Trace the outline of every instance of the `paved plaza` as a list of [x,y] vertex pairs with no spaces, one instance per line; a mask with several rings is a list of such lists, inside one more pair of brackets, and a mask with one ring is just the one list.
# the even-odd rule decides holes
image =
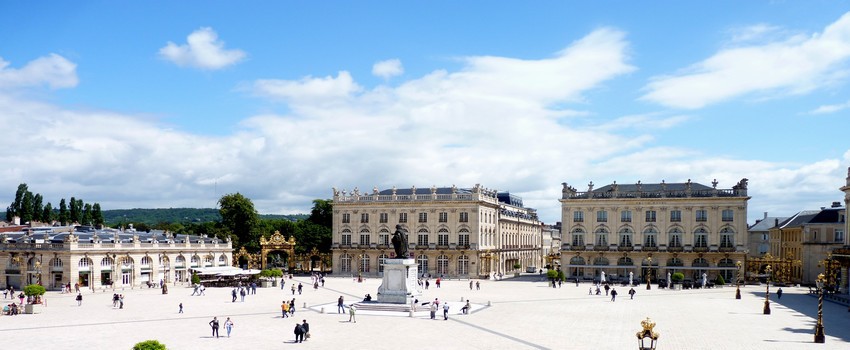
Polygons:
[[[429,301],[435,298],[452,303],[450,320],[444,321],[440,310],[437,320],[430,320],[427,312],[421,311],[411,318],[408,314],[385,312],[357,312],[357,323],[350,323],[348,314],[337,314],[336,301],[341,294],[347,303],[360,301],[367,292],[375,296],[380,279],[367,279],[360,284],[349,278],[327,278],[324,289],[312,290],[309,277],[287,280],[286,288],[258,288],[257,294],[246,296],[245,302],[231,302],[230,288],[207,288],[205,296],[191,296],[191,288],[170,286],[170,293],[163,296],[158,288],[115,291],[125,294],[125,309],[113,309],[110,292],[85,293],[82,306],[77,307],[74,295],[49,292],[43,313],[34,315],[0,316],[0,337],[13,348],[128,349],[141,340],[158,339],[170,349],[267,349],[291,347],[325,349],[534,349],[636,349],[635,333],[640,330],[640,321],[649,316],[656,324],[655,330],[661,334],[657,349],[850,349],[850,314],[846,306],[824,302],[826,344],[812,344],[817,302],[804,288],[783,288],[783,298],[778,301],[771,287],[771,315],[763,315],[764,287],[749,286],[742,289],[743,300],[734,299],[735,288],[674,291],[636,287],[635,300],[629,300],[628,288],[616,287],[619,294],[615,303],[604,295],[588,295],[589,284],[566,284],[555,290],[536,276],[524,276],[519,279],[481,282],[481,290],[470,291],[468,280],[444,280],[440,289],[433,283],[419,300]],[[215,315],[222,321],[229,316],[235,323],[231,337],[212,338],[208,323]],[[312,338],[302,343],[293,345],[295,321],[309,321]],[[294,318],[281,318],[280,302],[295,297],[297,306]],[[469,298],[476,306],[470,315],[460,315],[461,300]],[[292,282],[304,284],[303,294],[293,296],[289,288]],[[178,314],[178,305],[182,301],[185,313]]]

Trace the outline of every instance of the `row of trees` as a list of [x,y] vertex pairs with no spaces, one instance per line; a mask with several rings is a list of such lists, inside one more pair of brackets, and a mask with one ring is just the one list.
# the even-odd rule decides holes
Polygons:
[[97,226],[103,226],[104,220],[99,202],[91,204],[84,203],[82,199],[71,198],[68,204],[63,197],[60,202],[58,210],[54,208],[50,202],[43,204],[44,199],[42,195],[38,193],[33,194],[28,188],[27,183],[23,183],[18,186],[16,193],[14,202],[6,209],[6,220],[11,222],[16,217],[20,218],[20,223],[35,222],[51,223],[58,220],[61,225],[73,223],[87,224]]

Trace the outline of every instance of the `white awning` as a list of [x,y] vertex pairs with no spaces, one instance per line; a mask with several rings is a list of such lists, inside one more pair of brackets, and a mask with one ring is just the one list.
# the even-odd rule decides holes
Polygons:
[[229,276],[242,275],[251,275],[258,274],[261,270],[254,269],[248,270],[244,270],[240,268],[231,266],[223,266],[219,267],[214,267],[192,268],[190,270],[195,272],[199,275]]

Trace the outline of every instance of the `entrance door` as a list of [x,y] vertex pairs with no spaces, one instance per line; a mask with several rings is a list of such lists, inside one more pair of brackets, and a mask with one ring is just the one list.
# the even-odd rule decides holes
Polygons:
[[62,273],[58,273],[54,272],[53,275],[53,288],[63,288],[64,286],[63,280],[62,277]]
[[122,271],[122,284],[125,285],[131,285],[132,282],[131,277],[131,271]]

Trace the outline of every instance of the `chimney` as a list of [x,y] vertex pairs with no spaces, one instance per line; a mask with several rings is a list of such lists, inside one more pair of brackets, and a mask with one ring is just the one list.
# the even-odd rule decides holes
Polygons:
[[764,212],[764,218],[765,220],[768,216],[768,212]]
[[779,222],[778,218],[775,219],[775,223],[774,227],[778,227],[779,223]]
[[836,201],[835,201],[833,202],[832,203],[831,209],[832,208],[837,208],[841,207],[841,206],[840,202]]

